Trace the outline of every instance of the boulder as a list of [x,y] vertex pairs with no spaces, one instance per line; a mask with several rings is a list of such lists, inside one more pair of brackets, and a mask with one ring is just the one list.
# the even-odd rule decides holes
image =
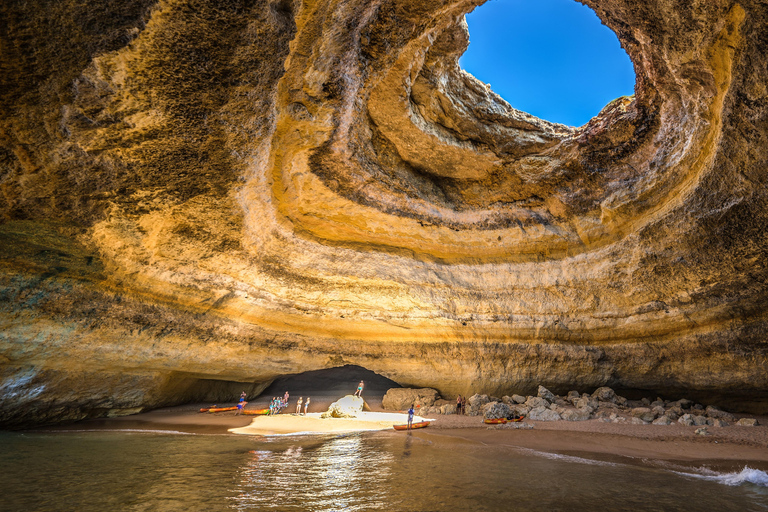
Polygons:
[[650,423],[642,419],[638,417],[633,417],[628,421],[632,424],[641,424],[645,425]]
[[560,415],[556,412],[549,409],[543,406],[539,406],[531,409],[526,418],[533,420],[550,421],[556,421],[561,419]]
[[758,426],[759,424],[758,420],[754,418],[740,418],[736,423],[736,425],[741,426]]
[[616,395],[615,402],[617,405],[622,406],[622,407],[627,405],[628,400],[626,398],[622,396]]
[[658,407],[665,408],[666,404],[663,400],[661,400],[657,399],[657,400],[652,402],[650,406],[652,407],[650,408]]
[[665,415],[665,408],[662,406],[657,406],[659,405],[652,407],[651,410],[657,418],[661,416]]
[[589,408],[593,410],[597,408],[599,404],[598,399],[588,395],[586,395],[577,400],[574,405],[578,408]]
[[729,424],[726,420],[719,418],[714,418],[713,420],[711,417],[708,421],[708,424],[717,427],[724,427],[729,426]]
[[665,416],[667,415],[663,415],[653,421],[652,424],[657,425],[668,425],[672,423],[672,422],[669,417]]
[[631,410],[631,415],[635,418],[639,418],[645,423],[649,423],[656,419],[657,415],[650,409],[646,407],[639,407]]
[[640,401],[640,402],[642,406],[649,407],[651,403],[649,399],[645,397],[643,397]]
[[566,407],[559,411],[559,414],[562,419],[566,421],[584,421],[590,418],[591,411],[588,409],[581,409],[570,407]]
[[533,409],[534,408],[543,407],[547,408],[551,405],[549,401],[543,398],[539,397],[530,397],[526,400],[525,405],[526,405]]
[[556,397],[553,393],[543,386],[539,385],[538,390],[537,396],[546,400],[550,402],[555,402],[556,398]]
[[382,400],[382,408],[386,410],[394,410],[398,411],[407,410],[411,405],[418,406],[422,408],[432,406],[439,397],[438,393],[435,389],[429,388],[392,388],[387,391]]
[[684,412],[681,406],[672,406],[666,409],[666,414],[671,418],[673,414],[677,417],[683,416]]
[[682,425],[686,426],[690,426],[694,425],[693,416],[687,413],[683,415],[676,421]]
[[695,434],[704,436],[709,435],[709,433],[706,426],[704,427],[702,427],[695,430]]
[[675,407],[674,406],[680,407],[683,409],[690,409],[693,404],[694,403],[690,400],[686,399],[681,399],[674,402],[672,402],[668,405]]
[[697,426],[707,425],[707,419],[705,416],[701,415],[692,415],[693,424]]
[[713,406],[707,406],[705,410],[705,415],[711,418],[719,418],[728,421],[732,422],[736,419],[732,414],[722,410],[717,407]]
[[479,408],[491,401],[489,396],[484,394],[475,394],[470,397],[467,400],[468,405]]
[[570,402],[574,405],[581,397],[579,392],[577,391],[569,391],[566,397],[566,400]]
[[526,402],[527,398],[521,395],[515,394],[511,397],[513,401],[519,404],[523,404]]
[[510,406],[510,410],[513,415],[518,416],[528,415],[529,411],[530,413],[531,408],[523,404],[516,404],[518,405],[514,405]]
[[498,402],[490,402],[483,407],[483,414],[484,418],[489,419],[493,419],[506,418],[511,415],[511,411],[510,407],[506,404]]
[[327,411],[321,414],[321,418],[327,418],[331,417],[336,418],[356,418],[360,412],[362,412],[365,405],[363,398],[352,395],[346,395],[346,396],[331,404]]
[[598,400],[609,402],[614,402],[616,397],[615,391],[609,387],[600,387],[592,393],[592,397],[596,398]]

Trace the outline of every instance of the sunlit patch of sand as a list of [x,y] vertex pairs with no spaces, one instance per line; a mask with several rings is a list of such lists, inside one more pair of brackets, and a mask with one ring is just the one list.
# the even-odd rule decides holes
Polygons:
[[[310,413],[306,415],[282,414],[271,416],[261,416],[254,418],[250,426],[228,429],[232,433],[252,435],[280,435],[300,433],[326,433],[382,430],[391,429],[394,424],[406,424],[408,414],[400,413],[372,412],[360,412],[356,418],[321,418],[321,413]],[[425,421],[422,417],[414,416],[413,422]]]

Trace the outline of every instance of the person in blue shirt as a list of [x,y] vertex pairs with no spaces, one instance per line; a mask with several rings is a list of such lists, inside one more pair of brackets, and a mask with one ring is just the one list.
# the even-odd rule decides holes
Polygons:
[[408,411],[408,422],[407,420],[408,429],[412,428],[414,412],[414,408],[413,404],[412,404]]

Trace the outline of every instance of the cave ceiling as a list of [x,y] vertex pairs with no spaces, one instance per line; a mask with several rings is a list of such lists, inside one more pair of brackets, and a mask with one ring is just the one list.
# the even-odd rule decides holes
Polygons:
[[6,1],[0,8],[0,213],[2,219],[0,381],[10,392],[0,407],[0,422],[26,421],[19,408],[35,402],[34,413],[50,420],[179,403],[199,380],[268,383],[279,375],[353,363],[407,385],[434,387],[445,393],[525,391],[543,383],[559,390],[612,386],[765,401],[768,397],[766,310],[766,161],[768,154],[768,4],[752,1],[585,0],[616,35],[635,66],[635,95],[614,100],[583,127],[567,127],[516,110],[457,64],[470,41],[464,16],[483,1],[353,0],[115,0]]

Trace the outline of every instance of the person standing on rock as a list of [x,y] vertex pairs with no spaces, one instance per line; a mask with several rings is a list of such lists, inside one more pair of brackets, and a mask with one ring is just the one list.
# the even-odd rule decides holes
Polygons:
[[296,410],[296,414],[299,415],[301,414],[301,410],[303,402],[303,397],[300,397],[297,402]]
[[414,406],[412,403],[408,411],[408,414],[407,427],[409,430],[412,429],[413,420],[414,412]]
[[308,408],[310,401],[310,397],[307,397],[307,398],[304,404],[304,415],[306,416]]
[[361,397],[364,385],[364,381],[363,383],[362,379],[358,385],[356,392],[355,391],[354,396],[356,396]]

